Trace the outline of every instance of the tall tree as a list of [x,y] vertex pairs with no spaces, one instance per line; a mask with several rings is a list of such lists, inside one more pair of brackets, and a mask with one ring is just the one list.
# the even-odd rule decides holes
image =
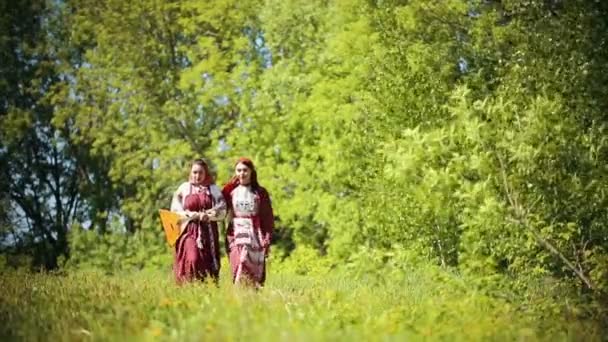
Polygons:
[[68,254],[67,227],[79,211],[81,198],[78,189],[78,177],[74,159],[60,129],[54,128],[51,123],[54,113],[53,108],[47,100],[46,95],[59,80],[57,46],[53,40],[61,28],[56,20],[58,13],[53,5],[43,1],[24,1],[13,4],[1,1],[2,46],[2,75],[0,81],[1,144],[0,153],[2,181],[8,208],[14,238],[10,245],[32,249],[36,263],[55,268],[58,256]]
[[365,159],[360,155],[369,143],[364,136],[367,94],[366,87],[372,77],[370,68],[379,50],[366,13],[367,7],[363,1],[266,1],[260,12],[261,27],[260,50],[266,59],[265,69],[259,75],[250,100],[242,105],[241,117],[229,127],[226,142],[230,148],[217,155],[220,159],[244,154],[252,156],[259,164],[261,179],[270,189],[280,220],[280,233],[291,238],[298,244],[310,246],[322,253],[327,253],[331,237],[342,240],[342,251],[346,251],[352,242],[348,234],[356,231],[359,220],[356,194],[359,184],[353,183],[353,174],[358,172]]

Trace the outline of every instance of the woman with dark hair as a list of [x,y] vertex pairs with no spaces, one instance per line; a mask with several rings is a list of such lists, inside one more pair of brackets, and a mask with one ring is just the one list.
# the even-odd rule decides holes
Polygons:
[[247,283],[257,287],[263,286],[266,277],[265,266],[265,260],[268,255],[274,226],[274,216],[268,191],[258,184],[256,169],[252,161],[246,158],[240,158],[235,165],[235,174],[222,190],[228,209],[228,228],[226,234],[226,245],[234,283]]
[[176,243],[175,248],[174,273],[178,284],[196,279],[205,280],[207,276],[211,276],[216,282],[219,278],[220,264],[219,239],[217,222],[224,219],[226,212],[226,203],[219,188],[214,183],[209,171],[207,163],[202,159],[197,159],[192,162],[188,182],[182,183],[174,194],[171,205],[171,211],[176,212],[186,218],[181,228],[181,234]]

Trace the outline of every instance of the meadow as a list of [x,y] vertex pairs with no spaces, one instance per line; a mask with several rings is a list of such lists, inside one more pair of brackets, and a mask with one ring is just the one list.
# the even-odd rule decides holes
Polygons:
[[[373,0],[133,0],[0,1],[0,341],[125,341],[170,340],[356,341],[425,340],[608,341],[608,87],[608,1],[488,0],[483,1]],[[232,287],[225,262],[220,284],[175,285],[170,268],[172,254],[163,237],[157,212],[169,206],[177,186],[188,179],[192,160],[204,157],[218,186],[223,186],[235,174],[235,161],[242,156],[253,158],[259,182],[270,194],[275,221],[269,278],[262,291]]]
[[[533,298],[515,301],[488,295],[477,290],[463,278],[447,272],[413,268],[380,276],[373,274],[364,275],[342,268],[323,273],[298,274],[272,264],[269,268],[270,275],[266,286],[260,291],[232,286],[225,266],[219,284],[203,283],[176,286],[169,269],[111,274],[93,271],[77,271],[46,273],[12,270],[3,272],[0,296],[0,336],[1,340],[34,341],[119,341],[178,340],[182,341],[219,340],[307,341],[340,340],[374,341],[405,340],[506,340],[533,341],[537,340],[598,341],[602,339],[602,332],[597,322],[585,320],[575,308],[548,310],[532,304]],[[546,304],[550,302],[545,293],[541,299]]]

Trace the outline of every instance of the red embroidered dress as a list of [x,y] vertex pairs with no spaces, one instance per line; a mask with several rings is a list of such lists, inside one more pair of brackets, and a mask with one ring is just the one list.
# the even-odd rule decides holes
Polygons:
[[238,283],[243,281],[252,283],[256,286],[264,285],[265,278],[265,258],[268,254],[274,225],[274,217],[268,193],[263,187],[257,187],[238,185],[232,189],[224,187],[224,196],[230,210],[228,227],[226,235],[227,248],[233,276],[233,282]]
[[177,283],[196,279],[203,280],[208,276],[219,278],[220,264],[219,241],[217,221],[224,218],[226,205],[220,190],[214,185],[195,185],[188,183],[183,183],[178,189],[172,201],[171,210],[189,216],[196,212],[209,212],[209,218],[203,221],[193,220],[188,222],[182,229],[182,233],[176,244],[175,251],[174,271]]

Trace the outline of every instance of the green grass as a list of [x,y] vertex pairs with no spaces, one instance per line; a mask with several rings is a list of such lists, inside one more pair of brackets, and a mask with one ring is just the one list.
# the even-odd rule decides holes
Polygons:
[[219,286],[204,284],[175,285],[170,272],[144,272],[110,276],[99,273],[80,271],[64,274],[38,274],[5,270],[0,279],[2,283],[0,297],[0,340],[110,340],[178,340],[182,341],[249,340],[317,341],[322,340],[376,341],[381,340],[579,340],[592,341],[601,339],[601,331],[592,323],[556,315],[532,313],[519,306],[479,294],[461,282],[444,283],[419,271],[406,272],[390,279],[354,278],[344,271],[325,276],[302,276],[270,270],[268,285],[260,292],[231,286],[224,268]]

